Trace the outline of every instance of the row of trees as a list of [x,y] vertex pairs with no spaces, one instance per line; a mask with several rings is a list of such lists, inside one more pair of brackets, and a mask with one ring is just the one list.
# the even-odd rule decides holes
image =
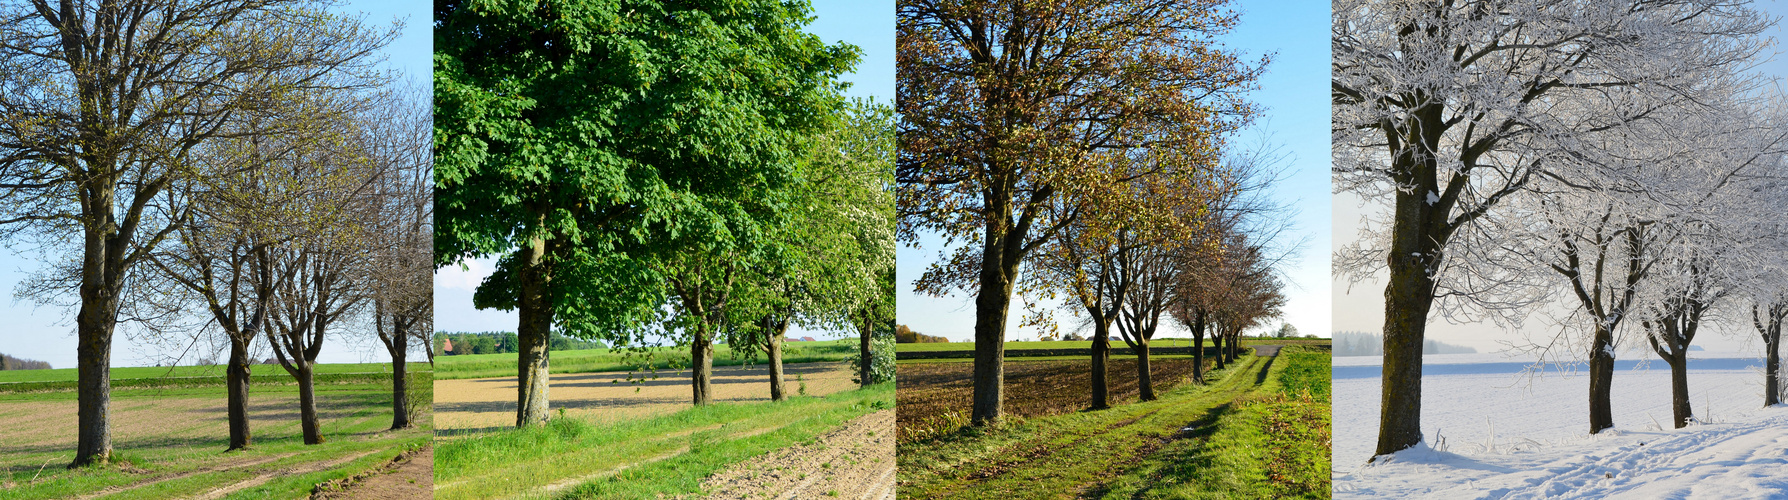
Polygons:
[[325,335],[343,329],[348,318],[365,318],[387,347],[396,367],[394,427],[405,425],[404,355],[432,318],[431,277],[421,245],[431,230],[426,93],[394,90],[375,53],[396,34],[328,11],[330,3],[317,1],[219,1],[49,2],[34,0],[0,6],[0,181],[0,233],[10,245],[28,245],[56,257],[20,288],[22,296],[77,308],[79,436],[73,467],[106,462],[111,456],[109,369],[115,332],[120,322],[140,327],[149,337],[216,334],[227,337],[231,450],[250,445],[247,415],[249,354],[262,337],[300,387],[305,442],[321,442],[310,378]]
[[[940,236],[953,253],[933,265],[918,281],[919,292],[941,295],[960,290],[976,295],[973,424],[984,425],[1002,421],[1004,339],[1013,295],[1066,297],[1061,306],[1084,319],[1093,331],[1093,407],[1106,407],[1105,365],[1114,326],[1125,342],[1143,353],[1165,317],[1179,320],[1201,338],[1232,339],[1274,314],[1283,300],[1268,243],[1276,232],[1256,220],[1271,207],[1260,202],[1260,191],[1274,179],[1267,154],[1234,154],[1229,136],[1249,124],[1259,110],[1243,99],[1269,60],[1248,63],[1216,42],[1239,21],[1223,1],[1175,2],[1130,1],[996,2],[969,8],[950,2],[918,0],[897,6],[898,85],[900,113],[897,171],[900,238],[915,242],[923,233]],[[1024,321],[1054,333],[1048,311],[1034,307]],[[1144,399],[1153,398],[1145,353],[1138,361]],[[1233,339],[1221,358],[1229,361],[1237,353]]]
[[1420,383],[1424,328],[1435,308],[1446,318],[1517,326],[1530,314],[1548,315],[1559,325],[1557,337],[1535,340],[1541,358],[1588,359],[1590,433],[1614,426],[1609,400],[1614,361],[1623,341],[1637,336],[1672,367],[1674,420],[1679,428],[1693,416],[1687,396],[1686,354],[1701,328],[1718,321],[1755,328],[1767,350],[1765,405],[1779,402],[1777,353],[1788,269],[1788,238],[1779,209],[1788,194],[1783,101],[1748,72],[1768,42],[1759,35],[1775,21],[1745,2],[1691,0],[1598,2],[1476,1],[1425,4],[1355,0],[1336,3],[1333,39],[1334,181],[1338,189],[1393,206],[1390,220],[1370,223],[1359,243],[1336,253],[1337,271],[1361,280],[1387,270],[1383,400],[1377,455],[1392,453],[1420,443]]
[[[846,44],[827,45],[801,28],[809,19],[805,2],[747,1],[716,10],[677,4],[576,6],[559,3],[503,5],[448,0],[436,3],[435,114],[437,173],[436,266],[453,265],[467,258],[499,257],[495,272],[475,291],[476,306],[518,311],[518,427],[539,424],[547,418],[549,331],[630,348],[668,339],[689,349],[694,404],[711,402],[712,345],[717,341],[768,357],[773,399],[783,398],[780,347],[790,325],[858,332],[862,359],[873,359],[872,336],[891,334],[893,255],[891,186],[892,111],[872,101],[844,101],[838,79],[855,64],[859,50]],[[572,21],[603,25],[603,30],[560,30]],[[862,364],[864,385],[874,382],[871,362]]]

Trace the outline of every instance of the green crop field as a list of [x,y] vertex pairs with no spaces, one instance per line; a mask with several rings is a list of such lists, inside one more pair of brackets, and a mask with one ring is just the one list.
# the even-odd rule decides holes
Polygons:
[[[650,368],[658,369],[686,367],[690,358],[688,349],[683,347],[657,347],[638,350],[622,349],[598,349],[555,351],[550,353],[550,373],[581,373],[636,370]],[[460,379],[517,376],[517,359],[516,353],[436,356],[436,379]],[[785,363],[796,363],[830,361],[844,361],[859,348],[856,338],[824,341],[793,341],[785,343],[783,353]],[[724,366],[767,362],[760,353],[755,359],[737,355],[725,345],[715,345],[714,366]]]
[[[433,384],[428,370],[411,371],[408,396],[417,409],[414,428],[390,432],[392,409],[389,364],[318,365],[324,374],[359,374],[385,367],[382,377],[338,377],[339,383],[317,384],[318,407],[325,444],[303,445],[297,418],[298,392],[295,384],[251,383],[249,413],[253,441],[250,449],[225,453],[228,431],[225,391],[220,367],[157,368],[112,369],[115,383],[124,382],[111,391],[111,421],[115,457],[111,466],[66,470],[74,455],[76,395],[72,388],[0,393],[0,449],[0,498],[70,498],[101,492],[117,498],[306,498],[322,482],[347,478],[382,467],[404,452],[429,445],[432,434],[428,409]],[[14,383],[57,384],[72,378],[72,369],[4,372]],[[163,377],[186,377],[181,385],[136,387],[133,383]],[[276,375],[291,378],[276,366],[256,366],[256,381]]]

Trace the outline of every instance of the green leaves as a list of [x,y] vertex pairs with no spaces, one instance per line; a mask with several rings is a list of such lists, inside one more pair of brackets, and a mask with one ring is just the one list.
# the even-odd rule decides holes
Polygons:
[[[670,294],[665,285],[674,273],[724,273],[713,265],[751,265],[772,252],[767,228],[781,224],[808,145],[804,138],[819,132],[840,102],[833,80],[856,61],[854,47],[829,47],[800,29],[806,21],[806,5],[773,1],[568,1],[516,2],[445,0],[436,9],[437,266],[475,257],[512,253],[533,235],[547,239],[548,294],[560,329],[579,336],[624,336],[658,317]],[[516,259],[507,257],[474,298],[479,307],[514,307]],[[724,275],[697,281],[724,285]]]

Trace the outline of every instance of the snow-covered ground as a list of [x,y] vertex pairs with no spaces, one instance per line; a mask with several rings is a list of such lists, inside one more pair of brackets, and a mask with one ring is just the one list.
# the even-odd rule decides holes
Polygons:
[[1699,424],[1681,430],[1671,429],[1669,369],[1661,360],[1617,362],[1612,399],[1616,430],[1588,436],[1588,377],[1582,366],[1550,366],[1538,373],[1527,372],[1531,363],[1497,354],[1431,355],[1424,360],[1422,423],[1425,445],[1399,454],[1390,463],[1366,467],[1376,442],[1380,395],[1379,357],[1337,357],[1334,361],[1334,489],[1336,498],[1606,498],[1788,498],[1788,407],[1762,408],[1762,361],[1749,352],[1692,352],[1689,375],[1691,401]]

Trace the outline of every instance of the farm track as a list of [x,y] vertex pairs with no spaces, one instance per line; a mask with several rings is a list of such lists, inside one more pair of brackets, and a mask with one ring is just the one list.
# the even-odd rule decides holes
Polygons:
[[[1209,436],[1211,424],[1230,408],[1231,403],[1254,392],[1263,384],[1274,357],[1247,356],[1226,371],[1219,380],[1190,395],[1171,396],[1160,401],[1118,406],[1111,409],[1082,413],[1082,422],[1074,425],[1039,426],[1032,434],[999,442],[961,443],[963,447],[985,447],[954,463],[903,474],[901,493],[902,498],[1027,498],[1098,497],[1105,489],[1104,483],[1154,456],[1157,450],[1174,440]],[[940,438],[936,446],[951,446],[952,437]],[[1256,354],[1276,354],[1277,349],[1260,349]]]

